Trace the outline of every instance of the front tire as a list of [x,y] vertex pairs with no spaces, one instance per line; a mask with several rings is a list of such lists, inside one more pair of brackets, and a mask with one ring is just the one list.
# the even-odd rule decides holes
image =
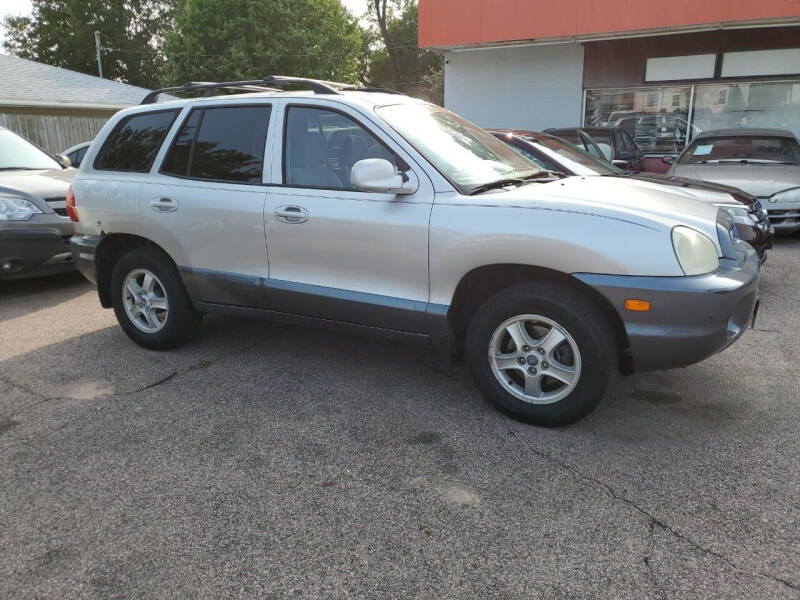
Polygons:
[[194,309],[175,265],[162,251],[148,247],[140,247],[126,254],[114,266],[111,279],[111,300],[118,322],[127,335],[139,345],[149,349],[166,349],[178,347],[193,337],[198,331],[202,316]]
[[618,344],[607,316],[592,300],[568,284],[556,280],[513,285],[493,295],[480,306],[471,320],[466,339],[466,359],[476,384],[488,400],[501,411],[516,419],[532,424],[551,427],[572,423],[591,413],[613,382],[618,368]]

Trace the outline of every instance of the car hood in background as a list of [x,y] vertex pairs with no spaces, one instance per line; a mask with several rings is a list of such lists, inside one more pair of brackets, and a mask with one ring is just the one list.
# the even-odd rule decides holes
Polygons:
[[755,196],[763,198],[785,189],[800,186],[800,166],[796,165],[715,164],[713,165],[675,165],[672,171],[675,175],[733,186]]
[[7,193],[17,191],[28,195],[40,200],[57,197],[61,198],[65,197],[70,183],[78,171],[72,167],[67,169],[31,170],[16,170],[0,171],[0,190]]

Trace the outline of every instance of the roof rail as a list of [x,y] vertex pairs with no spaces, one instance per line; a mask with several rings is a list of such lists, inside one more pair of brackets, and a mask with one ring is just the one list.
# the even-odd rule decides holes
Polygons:
[[222,89],[226,89],[255,92],[256,91],[280,91],[279,89],[271,88],[265,84],[263,80],[241,80],[243,81],[219,82],[189,82],[176,86],[162,88],[151,91],[142,99],[141,104],[150,104],[155,102],[160,94],[166,93],[205,90],[203,96],[213,96],[215,91]]
[[160,94],[166,93],[204,90],[203,97],[214,96],[216,91],[223,89],[236,90],[243,92],[278,91],[284,86],[297,86],[307,88],[317,94],[338,94],[342,91],[354,91],[402,94],[398,92],[384,88],[358,87],[351,84],[312,79],[284,76],[268,76],[262,79],[222,82],[189,82],[176,86],[157,89],[148,93],[141,102],[141,104],[150,104],[155,102]]

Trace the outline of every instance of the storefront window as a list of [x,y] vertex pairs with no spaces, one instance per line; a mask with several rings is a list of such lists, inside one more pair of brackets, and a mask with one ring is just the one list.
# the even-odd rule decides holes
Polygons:
[[706,130],[726,128],[778,128],[793,131],[796,135],[800,135],[800,81],[783,82],[723,83],[696,85],[692,121],[693,133]]
[[587,90],[586,101],[585,126],[618,126],[627,130],[633,137],[637,144],[645,153],[662,154],[673,154],[683,149],[686,139],[687,120],[692,86],[673,86],[615,90]]

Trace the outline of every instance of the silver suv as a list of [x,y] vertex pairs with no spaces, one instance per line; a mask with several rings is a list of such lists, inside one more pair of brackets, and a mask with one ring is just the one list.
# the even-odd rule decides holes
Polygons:
[[[113,307],[122,329],[137,343],[153,350],[180,346],[197,331],[204,313],[246,315],[360,331],[427,344],[448,358],[463,356],[483,394],[501,410],[530,423],[552,426],[570,423],[589,413],[609,388],[616,374],[694,364],[729,345],[741,335],[757,305],[760,260],[749,245],[737,239],[730,215],[672,188],[658,189],[615,178],[559,177],[543,170],[488,133],[440,107],[399,94],[310,80],[269,76],[263,80],[182,86],[154,92],[143,105],[121,111],[108,122],[88,151],[72,187],[69,210],[79,217],[72,246],[77,267],[97,285],[102,306]],[[151,103],[159,92],[205,91],[201,98]],[[213,97],[223,87],[240,93]],[[279,91],[288,84],[304,91]]]

